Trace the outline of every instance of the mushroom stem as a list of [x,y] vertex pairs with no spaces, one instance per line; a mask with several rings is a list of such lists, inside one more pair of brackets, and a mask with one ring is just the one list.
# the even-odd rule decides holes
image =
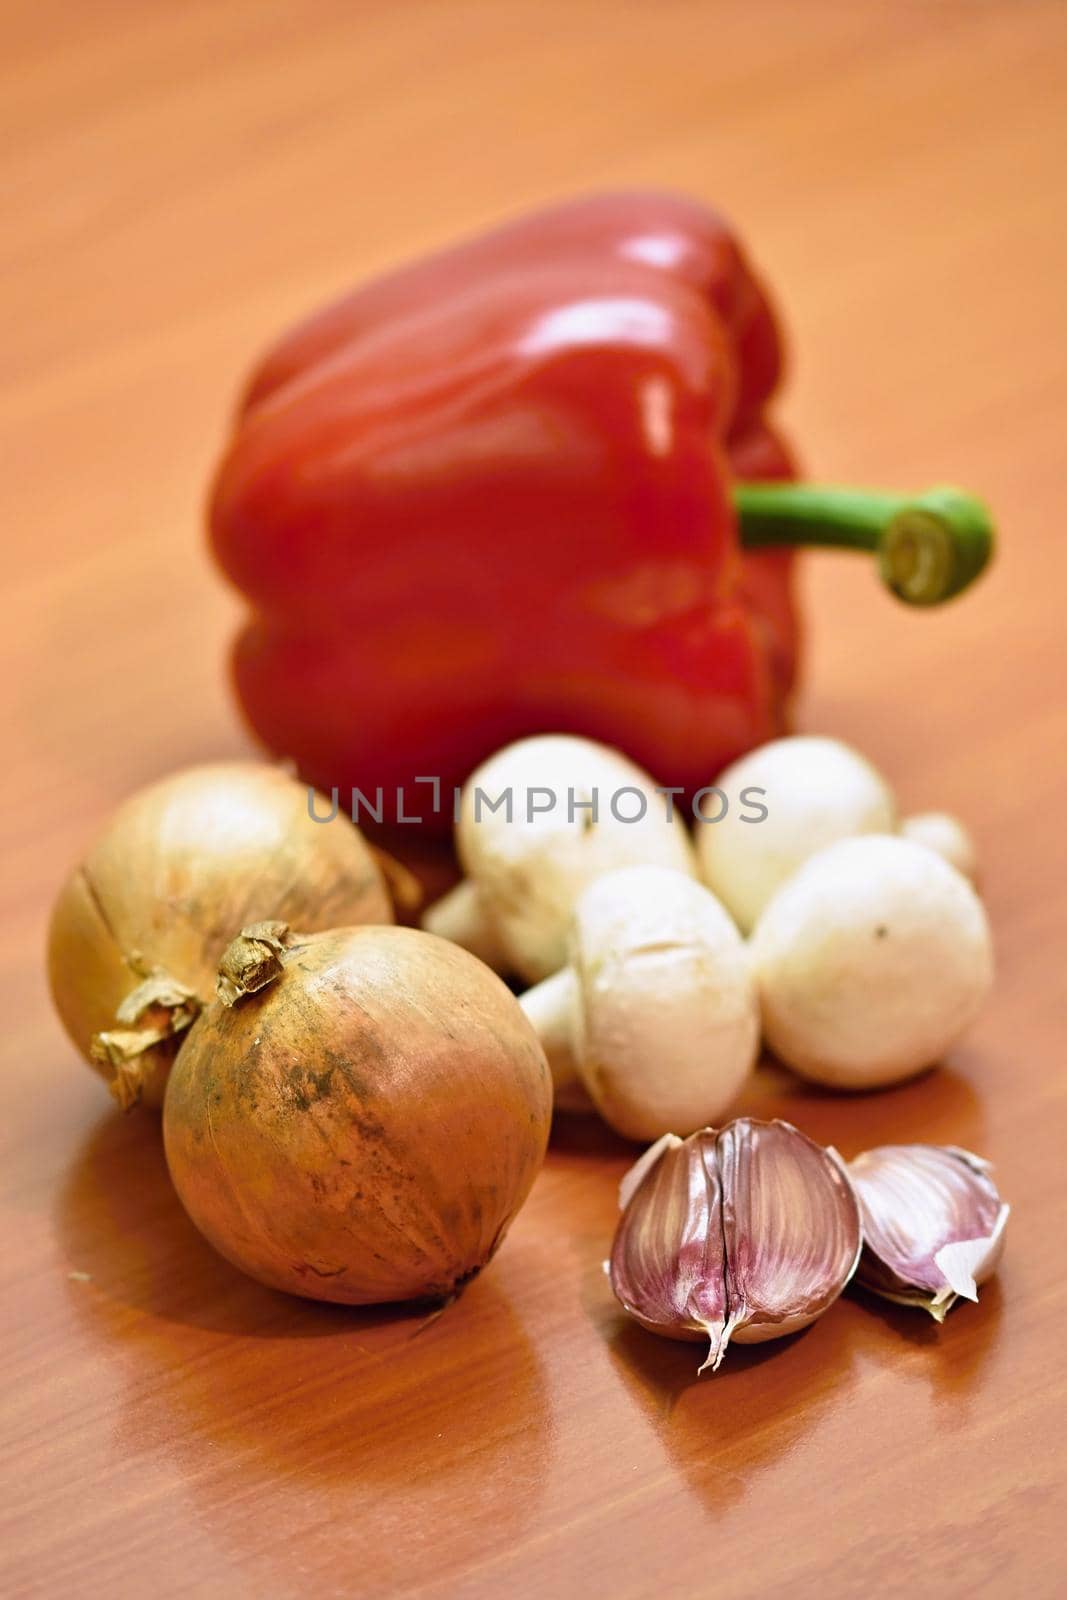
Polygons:
[[421,923],[423,930],[461,946],[496,971],[506,971],[509,964],[503,947],[485,907],[484,900],[473,881],[465,879],[431,905],[422,916]]
[[567,966],[526,991],[519,999],[520,1005],[538,1035],[552,1073],[555,1109],[570,1112],[591,1113],[595,1108],[582,1079],[574,1046],[574,1022],[580,1006],[580,986],[574,967]]
[[574,968],[567,966],[528,990],[520,998],[520,1005],[537,1033],[551,1068],[556,1092],[579,1079],[573,1047],[572,1021],[579,999],[578,983]]
[[883,582],[899,599],[914,605],[935,605],[955,596],[979,576],[991,557],[995,536],[988,511],[981,501],[954,487],[934,487],[914,497],[860,489],[789,483],[735,484],[733,496],[743,547],[754,549],[769,546],[818,546],[875,552]]

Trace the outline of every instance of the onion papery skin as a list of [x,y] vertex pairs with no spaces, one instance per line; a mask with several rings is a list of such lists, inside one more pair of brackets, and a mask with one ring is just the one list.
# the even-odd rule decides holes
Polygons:
[[406,928],[355,928],[293,938],[278,978],[229,1007],[217,1000],[202,1015],[172,1070],[164,1111],[165,1147],[173,1182],[193,1222],[221,1254],[261,1283],[306,1297],[353,1304],[446,1299],[489,1261],[531,1188],[546,1149],[552,1102],[550,1071],[536,1035],[506,985],[474,956],[434,936]]
[[[247,924],[274,917],[310,931],[361,923],[393,923],[393,908],[378,861],[358,830],[342,812],[327,823],[311,820],[307,787],[278,768],[255,762],[222,762],[190,767],[134,794],[118,808],[106,828],[63,885],[53,911],[48,938],[48,972],[55,1008],[76,1049],[115,1087],[114,1067],[93,1057],[93,1039],[119,1027],[118,1010],[150,971],[161,971],[194,995],[194,1011],[213,998],[217,963],[230,940]],[[150,1046],[138,1056],[136,1099],[160,1108],[168,1073],[183,1033]],[[316,815],[327,817],[330,806],[320,796]]]

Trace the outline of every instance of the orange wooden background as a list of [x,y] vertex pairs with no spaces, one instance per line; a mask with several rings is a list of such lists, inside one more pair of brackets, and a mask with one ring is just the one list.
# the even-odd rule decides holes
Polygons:
[[[3,986],[3,1555],[7,1594],[99,1596],[657,1596],[1028,1595],[1064,1593],[1064,876],[1065,367],[1067,12],[1056,0],[614,4],[580,0],[467,0],[387,5],[295,0],[29,1],[3,5],[3,521],[0,981]],[[222,656],[237,606],[207,565],[199,523],[202,491],[241,366],[278,326],[351,278],[529,203],[592,186],[664,182],[714,199],[732,213],[776,286],[793,330],[795,372],[781,410],[813,473],[905,487],[956,479],[989,497],[1004,536],[996,572],[955,610],[906,615],[847,557],[813,560],[805,577],[812,636],[801,725],[854,738],[896,778],[905,805],[958,808],[977,830],[1001,965],[994,1002],[943,1070],[899,1091],[852,1101],[806,1091],[767,1069],[752,1100],[843,1148],[911,1137],[959,1142],[992,1156],[1015,1211],[1001,1278],[939,1332],[919,1316],[847,1302],[801,1338],[731,1355],[719,1377],[695,1381],[696,1353],[625,1326],[600,1274],[626,1149],[589,1131],[564,1133],[497,1263],[434,1325],[290,1302],[241,1279],[203,1245],[171,1197],[151,1123],[119,1117],[57,1030],[43,991],[40,945],[51,893],[84,839],[119,795],[182,762],[246,748],[225,685]]]

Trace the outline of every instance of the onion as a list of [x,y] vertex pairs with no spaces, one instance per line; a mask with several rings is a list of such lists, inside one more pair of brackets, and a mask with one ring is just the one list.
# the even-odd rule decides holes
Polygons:
[[56,1009],[74,1045],[107,1079],[120,1105],[161,1105],[166,1077],[184,1031],[213,994],[216,965],[227,944],[245,924],[273,916],[315,930],[346,923],[393,922],[392,907],[377,860],[357,829],[341,814],[325,824],[309,816],[307,788],[276,767],[236,762],[192,767],[140,791],[122,804],[83,861],[70,874],[53,909],[48,942],[49,979]]
[[246,930],[224,956],[218,998],[199,1020],[172,1069],[163,1117],[167,1161],[178,1193],[193,1222],[222,1255],[263,1284],[307,1297],[354,1304],[448,1297],[488,1262],[528,1193],[545,1153],[551,1114],[551,1078],[536,1035],[506,985],[475,957],[438,937],[407,928],[347,928],[304,937],[275,924]]

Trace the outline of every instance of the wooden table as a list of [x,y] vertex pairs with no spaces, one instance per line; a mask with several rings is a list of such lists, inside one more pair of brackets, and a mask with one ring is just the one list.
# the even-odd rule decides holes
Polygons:
[[[657,1596],[1027,1595],[1064,1593],[1064,1035],[1064,592],[1067,587],[1063,462],[1067,10],[1054,3],[593,4],[593,0],[372,5],[281,0],[197,0],[181,5],[6,3],[2,406],[5,446],[2,811],[4,1438],[0,1509],[8,1595],[121,1596]],[[980,1024],[940,1071],[893,1093],[853,1100],[808,1091],[765,1069],[751,1107],[785,1114],[847,1153],[885,1139],[959,1141],[991,1156],[1015,1211],[1001,1277],[940,1331],[921,1317],[848,1300],[803,1337],[731,1356],[716,1378],[696,1380],[696,1352],[626,1326],[600,1272],[628,1150],[592,1129],[560,1132],[532,1198],[495,1266],[434,1324],[297,1303],[245,1282],[202,1243],[171,1195],[154,1126],[116,1113],[52,1020],[41,973],[42,926],[58,879],[113,801],[145,779],[192,760],[246,748],[224,680],[224,648],[238,610],[204,557],[202,491],[242,366],[277,327],[353,277],[560,191],[635,183],[671,184],[716,199],[735,216],[786,304],[796,369],[781,411],[814,473],[911,487],[957,479],[990,498],[1004,534],[995,574],[955,609],[921,616],[893,607],[848,557],[813,559],[804,580],[812,633],[800,725],[855,738],[894,778],[907,807],[948,806],[974,823],[999,950],[999,985]]]

